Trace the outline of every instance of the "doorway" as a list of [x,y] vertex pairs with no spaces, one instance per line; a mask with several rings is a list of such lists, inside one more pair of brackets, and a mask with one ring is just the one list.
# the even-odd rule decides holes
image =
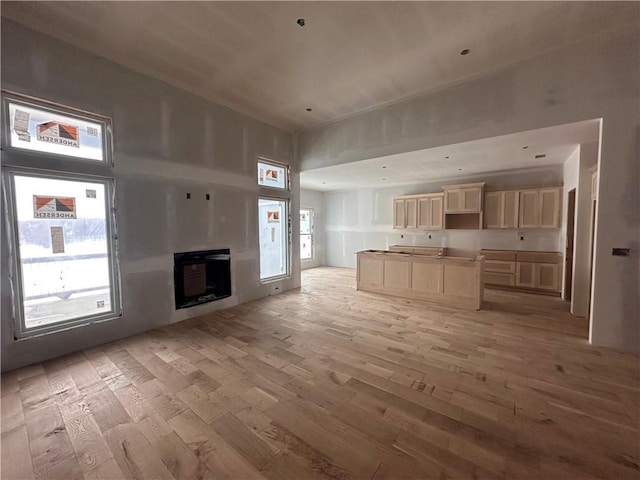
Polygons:
[[573,279],[574,240],[575,238],[575,212],[576,190],[574,187],[568,194],[567,219],[567,223],[565,249],[565,272],[564,295],[564,300],[570,302],[571,298]]

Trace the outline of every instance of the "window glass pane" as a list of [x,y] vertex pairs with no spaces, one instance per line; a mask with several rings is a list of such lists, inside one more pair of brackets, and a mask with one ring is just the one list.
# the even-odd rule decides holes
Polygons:
[[286,189],[286,169],[283,167],[259,161],[258,164],[258,183],[259,185],[283,189]]
[[301,209],[300,212],[300,234],[308,234],[312,233],[311,230],[311,211],[307,209]]
[[100,161],[104,161],[103,124],[47,111],[20,104],[9,102],[9,108],[10,146],[15,148]]
[[26,329],[112,312],[112,290],[109,259],[109,241],[107,235],[107,190],[104,183],[43,177],[14,175],[14,183],[19,239],[19,248],[22,277],[23,308]]
[[287,245],[287,232],[286,201],[281,200],[259,199],[258,211],[259,221],[260,263],[260,279],[263,280],[273,277],[282,276],[287,274],[287,260],[288,256]]
[[312,245],[312,236],[309,234],[301,234],[300,238],[301,244],[300,250],[301,252],[301,260],[307,260],[313,258]]

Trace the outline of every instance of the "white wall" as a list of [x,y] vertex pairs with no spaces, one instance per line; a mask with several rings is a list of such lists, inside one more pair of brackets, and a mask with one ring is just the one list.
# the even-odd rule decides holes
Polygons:
[[300,189],[300,208],[309,208],[314,210],[314,259],[301,261],[301,270],[325,265],[325,220],[324,197],[323,192],[307,189]]
[[393,229],[393,198],[399,195],[442,192],[442,185],[485,181],[487,188],[502,188],[548,186],[562,186],[562,165],[537,169],[463,177],[452,180],[384,188],[369,188],[345,191],[325,192],[327,265],[355,268],[355,252],[366,249],[384,249],[393,244],[436,246],[448,247],[450,255],[461,256],[476,256],[480,249],[508,249],[546,251],[559,251],[560,241],[560,230],[517,229],[499,230],[449,230],[429,232]]
[[[317,127],[302,133],[298,138],[301,166],[304,170],[467,141],[591,119],[603,118],[599,179],[600,194],[597,211],[591,340],[595,344],[640,352],[640,320],[638,286],[640,274],[640,174],[639,137],[640,123],[640,21],[625,28],[593,37],[565,48],[558,48],[504,68],[447,88]],[[612,247],[631,247],[632,257],[611,256]],[[636,8],[636,15],[640,18],[640,3]]]
[[[56,40],[2,19],[2,88],[34,96],[113,118],[115,173],[117,188],[118,225],[124,315],[119,319],[20,341],[13,341],[12,320],[12,303],[8,273],[7,236],[3,228],[1,267],[2,369],[6,370],[70,352],[281,291],[300,286],[299,262],[294,262],[291,279],[265,285],[260,285],[257,209],[256,159],[259,155],[292,164],[292,211],[299,210],[299,173],[293,157],[293,140],[291,134],[179,90]],[[177,311],[173,299],[173,253],[207,248],[232,248],[232,298]],[[293,258],[299,258],[299,240],[294,236]],[[293,215],[293,230],[298,231],[299,216]],[[212,202],[204,201],[205,193],[212,193]],[[192,194],[192,200],[186,200],[186,191]]]

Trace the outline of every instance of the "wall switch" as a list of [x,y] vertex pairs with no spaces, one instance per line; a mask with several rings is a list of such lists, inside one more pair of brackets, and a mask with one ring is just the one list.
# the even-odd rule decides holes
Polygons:
[[630,249],[628,248],[612,248],[612,255],[615,256],[630,256]]

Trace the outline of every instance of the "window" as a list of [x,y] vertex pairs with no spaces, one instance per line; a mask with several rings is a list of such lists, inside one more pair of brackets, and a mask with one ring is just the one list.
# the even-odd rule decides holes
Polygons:
[[260,280],[263,281],[276,279],[288,275],[289,258],[288,249],[288,200],[264,198],[258,198],[258,204],[260,256]]
[[284,190],[288,190],[288,169],[286,166],[261,159],[257,162],[258,172],[258,184],[262,186],[280,189]]
[[300,246],[301,260],[308,260],[313,259],[313,240],[313,220],[314,212],[310,209],[300,209]]
[[[54,331],[73,325],[108,319],[120,315],[119,277],[117,269],[114,195],[115,186],[110,165],[110,121],[102,117],[85,115],[68,108],[3,92],[3,113],[10,118],[3,135],[4,155],[2,169],[3,187],[7,194],[5,214],[8,220],[15,330],[15,338]],[[85,161],[69,163],[68,158]]]
[[106,126],[104,122],[92,120],[77,114],[63,113],[44,104],[36,106],[32,100],[24,100],[6,96],[4,100],[4,109],[8,116],[8,121],[4,121],[10,132],[5,135],[7,147],[46,154],[53,156],[63,156],[108,163],[106,144]]

